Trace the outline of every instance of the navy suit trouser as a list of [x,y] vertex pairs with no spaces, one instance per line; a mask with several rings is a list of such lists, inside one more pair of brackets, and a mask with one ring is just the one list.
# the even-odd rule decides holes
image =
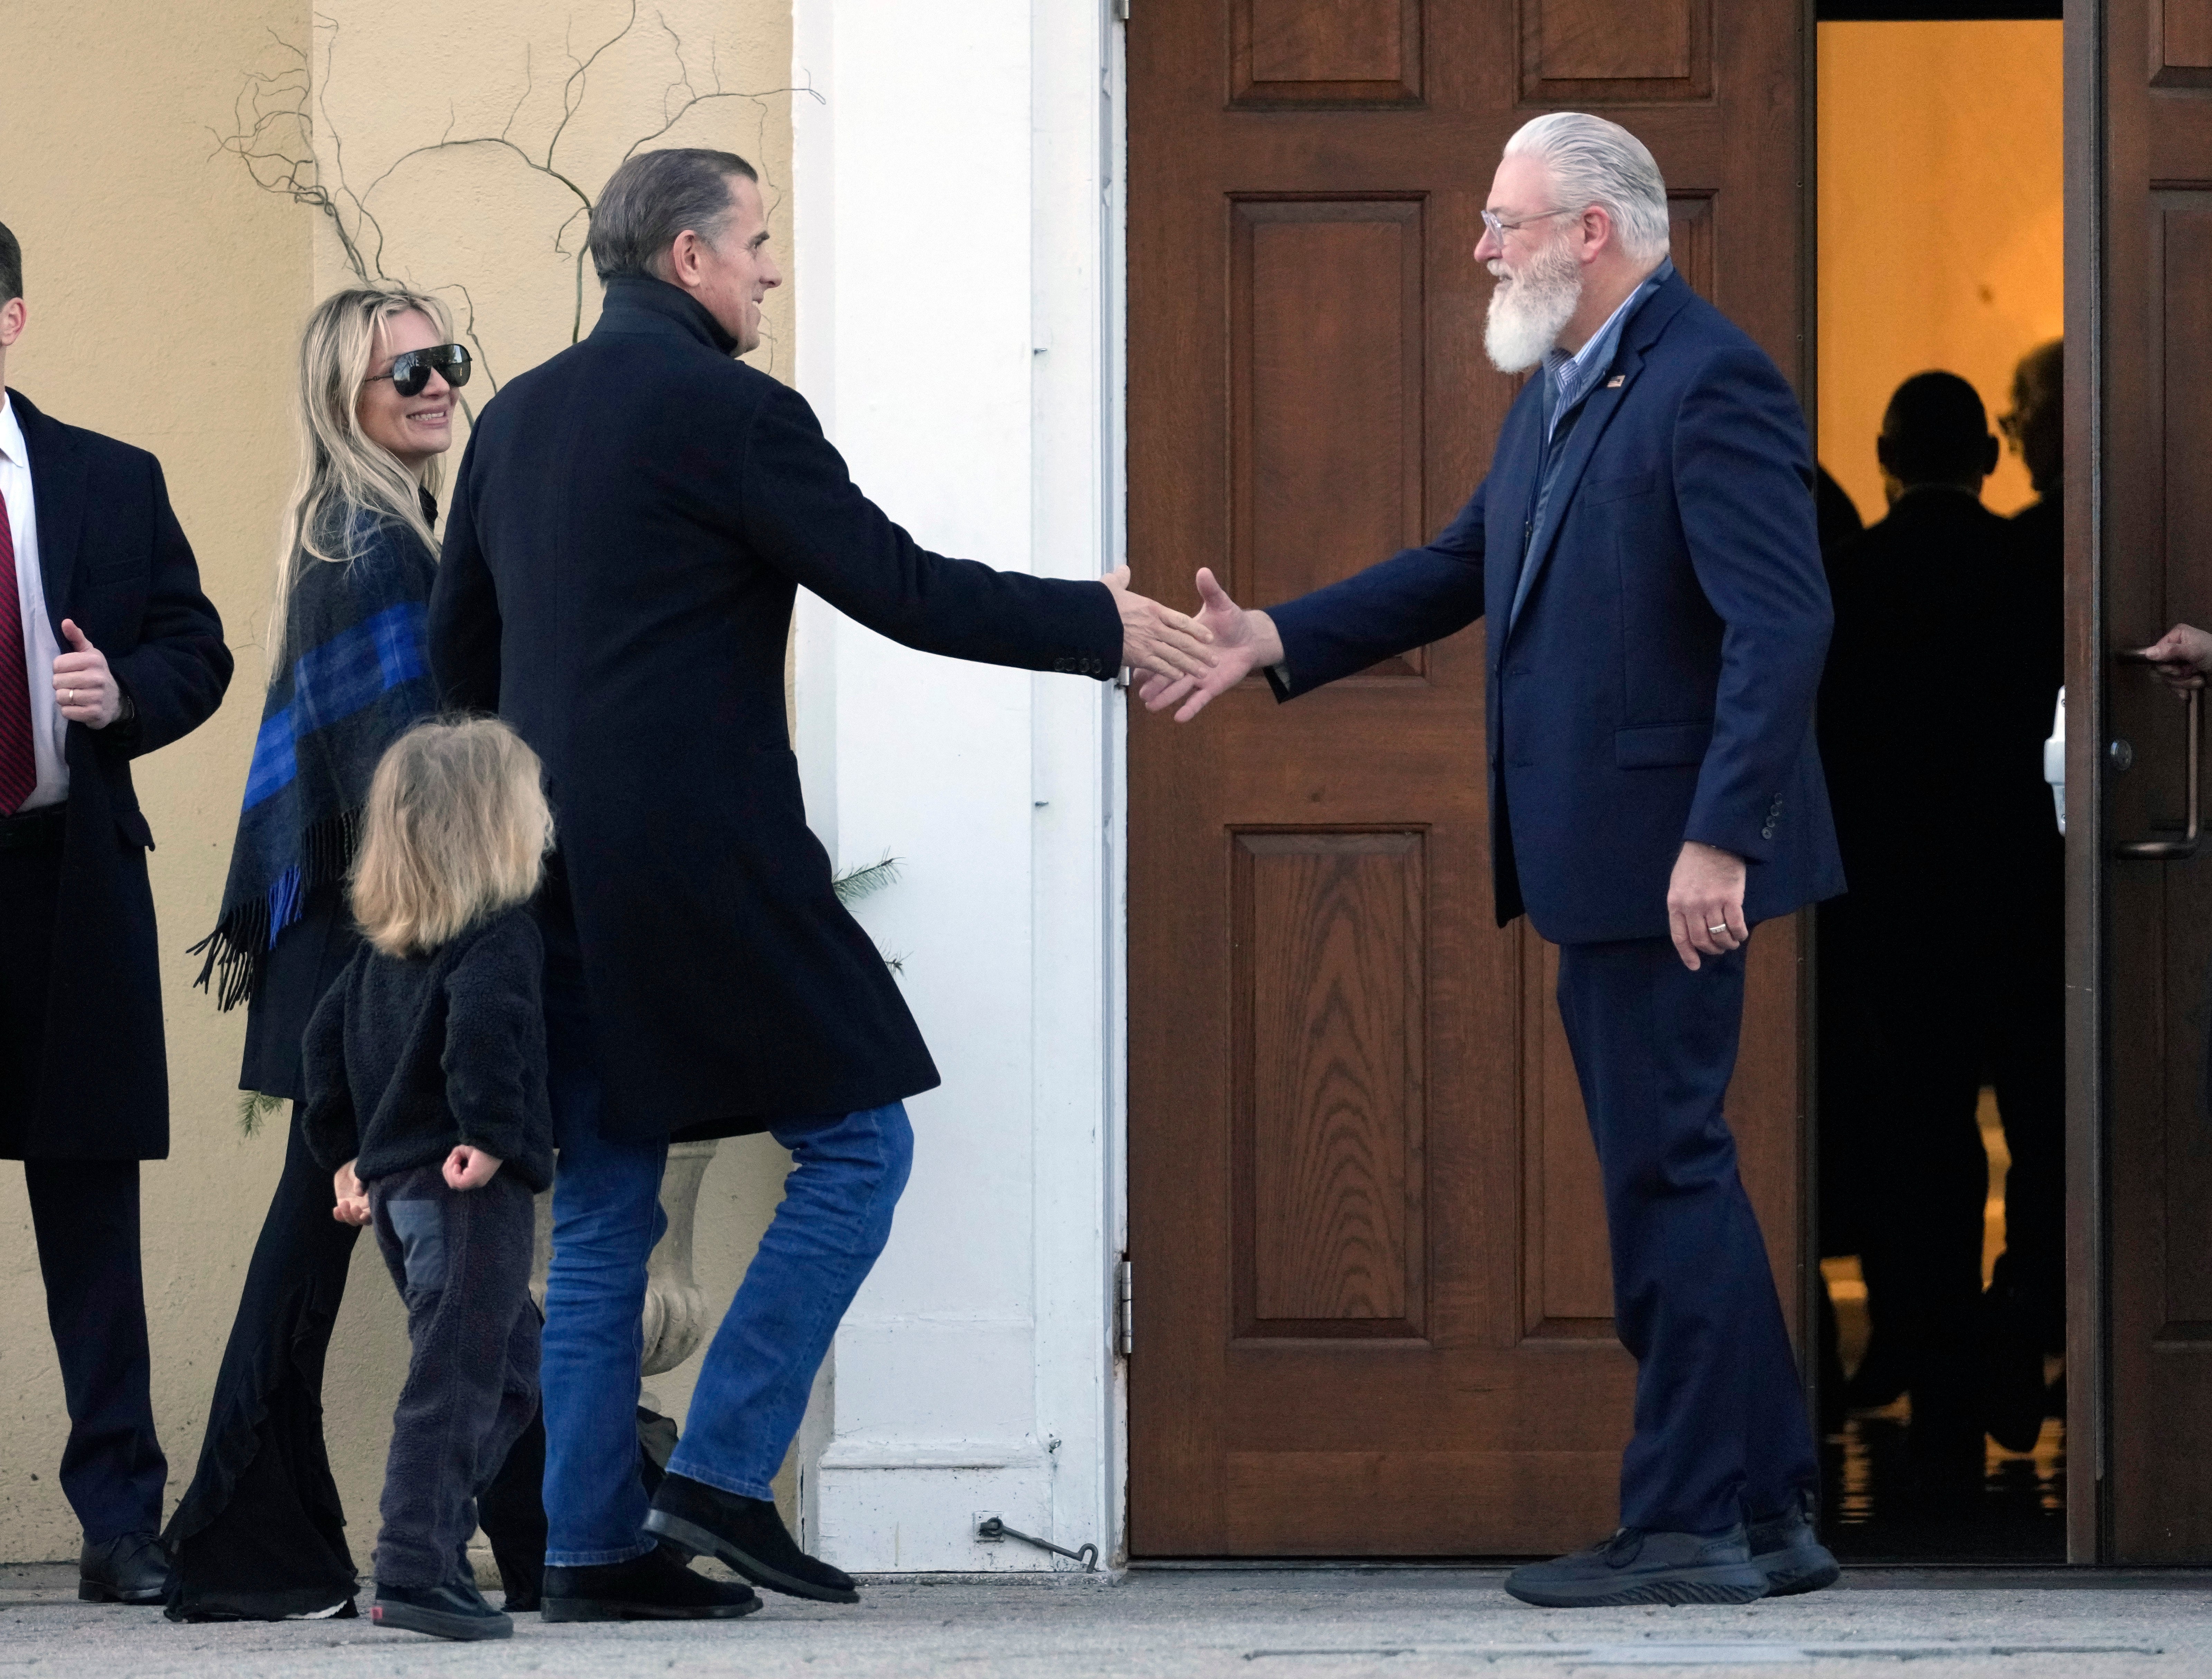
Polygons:
[[[22,1165],[70,1430],[58,1478],[89,1541],[100,1544],[128,1532],[158,1530],[167,1469],[155,1432],[140,1247],[140,1168],[137,1160],[33,1159]],[[56,938],[61,867],[59,850],[42,848],[0,849],[0,1148],[14,1152],[34,1103]]]
[[1698,972],[1686,969],[1669,940],[1656,939],[1562,946],[1558,995],[1602,1173],[1612,1255],[1617,1334],[1638,1363],[1632,1439],[1623,1457],[1620,1524],[1639,1529],[1709,1533],[1782,1512],[1817,1484],[1818,1467],[1801,1384],[1761,1233],[1741,1181],[1723,1104],[1738,1054],[1746,952],[1704,958]]

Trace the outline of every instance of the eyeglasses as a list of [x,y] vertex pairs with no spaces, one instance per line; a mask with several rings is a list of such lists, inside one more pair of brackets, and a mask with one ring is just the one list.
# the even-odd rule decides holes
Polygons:
[[466,385],[471,373],[471,362],[468,350],[456,343],[401,353],[395,357],[388,372],[371,376],[364,383],[389,379],[394,383],[396,393],[405,398],[421,394],[433,372],[441,376],[448,386],[456,389]]
[[1480,218],[1490,235],[1502,246],[1508,233],[1516,231],[1535,222],[1563,215],[1579,213],[1565,208],[1534,213],[1513,222],[1507,222],[1491,210],[1486,209],[1480,212]]

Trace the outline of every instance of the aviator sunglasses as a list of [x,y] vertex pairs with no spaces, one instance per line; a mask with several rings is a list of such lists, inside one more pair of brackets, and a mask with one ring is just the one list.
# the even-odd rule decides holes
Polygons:
[[457,344],[448,344],[403,353],[395,357],[388,373],[370,376],[364,383],[389,379],[394,383],[396,393],[404,398],[412,398],[422,392],[433,371],[441,375],[449,386],[458,389],[467,385],[472,367],[468,350]]

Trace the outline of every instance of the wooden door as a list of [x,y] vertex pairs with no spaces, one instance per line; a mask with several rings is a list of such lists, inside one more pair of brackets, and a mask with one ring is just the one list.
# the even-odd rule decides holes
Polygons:
[[[1494,926],[1487,858],[1480,626],[1281,709],[1255,680],[1187,727],[1139,715],[1130,727],[1130,1208],[1139,1326],[1131,1369],[1131,1548],[1136,1555],[1532,1554],[1584,1542],[1612,1526],[1634,1372],[1614,1339],[1597,1171],[1552,998],[1555,957],[1527,928]],[[1794,374],[1805,365],[1808,7],[1762,0],[1139,0],[1129,28],[1130,549],[1139,587],[1181,602],[1201,563],[1254,605],[1305,592],[1433,535],[1473,490],[1516,387],[1481,352],[1490,278],[1472,259],[1491,175],[1508,135],[1547,107],[1614,112],[1651,145],[1671,186],[1678,265]],[[1733,1122],[1793,1320],[1802,1295],[1799,930],[1787,922],[1757,934]]]
[[[2127,857],[2122,849],[2183,828],[2188,773],[2185,713],[2145,671],[2113,656],[2154,639],[2176,619],[2212,625],[2212,0],[2109,0],[2068,9],[2068,382],[2069,898],[2071,1287],[2072,1552],[2077,1560],[2212,1562],[2212,1128],[2203,1104],[2209,957],[2212,957],[2212,862]],[[2107,747],[2126,740],[2134,763],[2123,774]]]

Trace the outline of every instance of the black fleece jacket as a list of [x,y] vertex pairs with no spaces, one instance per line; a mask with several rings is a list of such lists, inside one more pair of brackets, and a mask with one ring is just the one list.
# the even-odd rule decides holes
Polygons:
[[553,1131],[547,1093],[542,993],[543,941],[529,909],[515,908],[470,928],[433,953],[392,958],[364,946],[333,983],[312,1017],[303,1045],[304,1139],[318,1163],[331,1172],[349,1159],[364,1182],[440,1159],[460,1143],[486,1150],[534,1190],[549,1186],[553,1172]]

